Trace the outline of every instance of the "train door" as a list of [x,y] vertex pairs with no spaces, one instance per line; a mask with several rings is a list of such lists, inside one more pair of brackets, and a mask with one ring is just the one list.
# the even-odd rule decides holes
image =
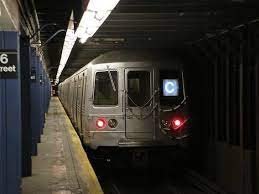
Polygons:
[[74,91],[75,89],[75,80],[73,80],[72,82],[71,80],[70,92],[71,96],[70,101],[70,114],[73,121],[73,107],[74,109],[73,105],[75,93]]
[[76,112],[77,98],[77,84],[78,80],[75,78],[74,77],[74,81],[73,96],[73,102],[72,103],[73,109],[72,116],[73,114],[72,118],[74,123],[76,122]]
[[79,98],[78,94],[79,92],[79,86],[80,82],[78,77],[76,78],[74,79],[76,79],[75,86],[75,99],[74,104],[75,102],[74,107],[74,122],[76,123],[76,127],[78,125],[77,120],[77,114],[78,110]]
[[86,109],[85,106],[86,98],[85,100],[86,96],[86,89],[85,84],[86,86],[87,76],[86,78],[85,73],[83,73],[82,82],[82,86],[81,101],[81,111],[80,118],[81,124],[80,122],[81,127],[79,131],[80,135],[83,135],[83,132],[85,128],[85,124],[83,123],[87,122],[85,120],[86,111],[85,113]]
[[154,85],[154,74],[152,68],[127,68],[125,71],[125,79],[126,101],[126,111],[125,109],[126,117],[125,121],[126,123],[126,138],[131,138],[152,139],[154,134],[154,126],[155,126],[153,113],[153,109],[154,103],[152,98]]
[[77,122],[76,120],[78,128],[81,129],[81,115],[80,117],[81,113],[81,109],[82,97],[82,77],[81,74],[78,80],[78,96],[77,100],[78,98],[77,105],[77,114],[76,112],[77,116]]

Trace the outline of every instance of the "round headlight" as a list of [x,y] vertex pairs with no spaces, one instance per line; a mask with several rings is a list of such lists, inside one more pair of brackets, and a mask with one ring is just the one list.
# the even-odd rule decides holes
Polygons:
[[108,122],[109,127],[111,128],[115,128],[118,124],[117,120],[115,119],[110,119]]
[[98,118],[96,121],[96,128],[99,129],[103,129],[107,126],[107,122],[105,118]]

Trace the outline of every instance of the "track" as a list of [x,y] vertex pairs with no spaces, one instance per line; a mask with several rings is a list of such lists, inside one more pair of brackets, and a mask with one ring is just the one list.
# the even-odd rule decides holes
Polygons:
[[[114,165],[109,161],[102,164],[94,165],[95,171],[97,175],[102,187],[105,194],[205,194],[225,194],[225,192],[221,190],[214,184],[210,182],[205,178],[191,170],[187,170],[184,166],[178,165],[180,163],[170,162],[165,165],[160,164],[149,166],[133,166],[135,167],[130,166],[118,167],[118,165]],[[125,163],[125,158],[120,158],[119,163]],[[166,163],[162,161],[162,164]]]
[[[92,160],[91,162],[98,177],[100,183],[105,194],[205,194],[227,194],[214,184],[210,182],[205,178],[196,173],[192,170],[189,170],[188,165],[190,162],[187,156],[189,153],[179,149],[174,150],[165,150],[164,153],[160,150],[149,153],[148,161],[138,161],[138,162],[131,160],[130,154],[125,154],[130,152],[116,152],[112,155],[116,157],[106,158],[106,160]],[[91,155],[89,152],[89,158]]]
[[140,167],[114,168],[108,165],[105,165],[101,168],[95,169],[98,177],[103,189],[105,194],[205,194],[225,194],[225,192],[221,190],[215,185],[211,183],[193,171],[187,170],[181,167],[177,168],[173,167],[157,168],[142,168]]
[[181,172],[174,172],[156,171],[155,173],[154,169],[132,169],[122,170],[117,170],[106,171],[107,174],[99,177],[105,193],[108,194],[200,194],[204,193],[185,179]]

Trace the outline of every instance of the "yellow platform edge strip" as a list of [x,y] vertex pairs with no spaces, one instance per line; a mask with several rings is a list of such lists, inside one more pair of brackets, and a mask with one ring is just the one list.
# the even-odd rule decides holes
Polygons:
[[87,184],[86,186],[89,194],[102,194],[104,193],[99,182],[94,170],[91,164],[83,147],[79,137],[76,132],[72,124],[63,107],[59,99],[58,98],[59,103],[62,108],[62,112],[64,112],[66,122],[68,129],[69,134],[71,138],[73,155],[76,161],[77,161],[80,168],[80,172],[76,172],[80,177],[82,180],[82,182]]

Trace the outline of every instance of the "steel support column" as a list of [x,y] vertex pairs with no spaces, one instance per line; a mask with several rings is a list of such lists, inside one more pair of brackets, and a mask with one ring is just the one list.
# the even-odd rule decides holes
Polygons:
[[41,142],[40,141],[41,130],[40,127],[40,87],[39,68],[38,58],[36,55],[36,50],[33,48],[32,47],[31,54],[31,85],[30,90],[31,88],[31,94],[30,98],[31,100],[30,105],[31,103],[31,110],[30,108],[31,114],[31,118],[32,136],[32,155],[37,155],[37,143]]
[[0,78],[0,194],[20,194],[21,178],[21,89],[20,74],[19,51],[19,37],[17,32],[2,31],[0,34],[0,50],[11,50],[17,52],[17,66],[16,71],[18,76],[14,78]]
[[[256,73],[255,77],[256,81],[255,79],[256,98],[255,102],[256,102],[256,135],[256,175],[257,173],[256,182],[257,192],[255,193],[259,193],[259,118],[258,120],[259,116],[259,55],[257,54],[256,58],[255,75]],[[256,45],[256,50],[259,50],[259,45]],[[258,42],[256,39],[256,43],[258,44]]]
[[[44,76],[43,65],[39,57],[38,58],[39,75],[40,79],[39,85],[40,89],[39,88],[40,92],[40,102],[39,106],[40,110],[40,135],[43,134],[44,122],[45,113],[44,112],[44,82],[43,78]],[[41,140],[42,139],[39,139],[39,143]]]
[[20,54],[21,66],[21,91],[22,113],[22,176],[31,176],[31,167],[32,163],[31,158],[31,150],[32,132],[30,120],[31,119],[30,110],[30,53],[30,45],[29,38],[27,37],[21,37],[20,45],[21,45],[20,49],[21,55]]

